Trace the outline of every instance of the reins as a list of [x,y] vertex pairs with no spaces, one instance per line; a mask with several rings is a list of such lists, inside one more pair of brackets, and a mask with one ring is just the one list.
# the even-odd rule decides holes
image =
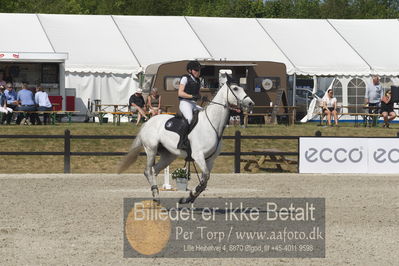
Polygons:
[[[209,104],[205,109],[205,114],[208,121],[215,132],[217,137],[217,144],[215,149],[210,155],[205,158],[205,161],[212,157],[217,151],[221,140],[222,138],[223,132],[227,123],[228,119],[228,116],[224,124],[222,133],[219,137],[218,131],[212,123],[209,117],[207,112],[207,108],[210,104],[214,104],[218,105],[223,106],[224,109],[229,108],[231,105],[228,104],[228,99],[229,91],[231,92],[236,99],[238,104],[238,108],[240,108],[241,104],[244,99],[248,97],[248,95],[246,95],[243,99],[243,100],[239,100],[238,98],[229,85],[226,83],[227,88],[228,86],[227,95],[227,104],[218,103],[211,100],[204,100],[204,101],[209,103]],[[190,162],[191,161],[186,161],[184,167],[185,168],[188,162],[188,166],[187,170],[190,174]],[[194,162],[193,163],[194,169],[199,180],[200,182],[200,178]]]
[[[213,156],[216,152],[219,146],[223,133],[224,130],[228,120],[228,117],[224,123],[222,134],[221,133],[220,137],[217,130],[210,120],[207,112],[207,108],[205,108],[205,114],[207,118],[208,121],[215,132],[217,137],[217,145],[215,149],[212,153],[212,154],[205,158],[205,160],[207,160]],[[211,104],[216,104],[221,106],[225,109],[230,107],[228,104],[228,95],[230,90],[232,94],[233,94],[237,101],[239,107],[241,106],[241,102],[238,98],[234,93],[229,85],[226,83],[227,88],[228,86],[227,95],[227,104],[223,104],[216,102],[207,100]],[[246,95],[243,99],[244,99],[249,96]]]

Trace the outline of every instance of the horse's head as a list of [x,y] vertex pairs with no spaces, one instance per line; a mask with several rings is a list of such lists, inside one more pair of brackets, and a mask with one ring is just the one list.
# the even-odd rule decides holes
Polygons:
[[234,106],[242,108],[244,111],[248,111],[252,109],[254,105],[254,103],[249,96],[248,96],[243,88],[239,86],[234,82],[233,82],[231,78],[227,74],[227,81],[224,86],[227,86],[227,99],[228,103],[230,106]]

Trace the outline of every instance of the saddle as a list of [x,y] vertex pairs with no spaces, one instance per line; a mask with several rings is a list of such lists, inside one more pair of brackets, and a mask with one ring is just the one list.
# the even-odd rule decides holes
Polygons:
[[194,129],[198,122],[198,115],[199,111],[195,110],[193,113],[193,118],[190,125],[188,122],[183,116],[178,114],[168,120],[165,124],[165,129],[176,133],[180,136],[180,139],[177,145],[177,148],[183,150],[187,152],[187,156],[186,160],[188,161],[192,161],[191,154],[191,147],[189,139],[188,141],[188,136],[190,132]]

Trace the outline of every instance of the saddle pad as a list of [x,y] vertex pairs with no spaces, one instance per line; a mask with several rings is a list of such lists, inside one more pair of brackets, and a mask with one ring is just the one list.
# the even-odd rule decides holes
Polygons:
[[200,112],[194,111],[191,125],[188,124],[188,122],[184,117],[176,115],[175,117],[169,119],[165,124],[165,129],[171,131],[178,133],[181,136],[188,135],[198,123],[198,113]]
[[176,133],[180,135],[181,136],[187,135],[189,126],[187,120],[183,119],[185,118],[177,117],[171,117],[165,124],[165,129]]

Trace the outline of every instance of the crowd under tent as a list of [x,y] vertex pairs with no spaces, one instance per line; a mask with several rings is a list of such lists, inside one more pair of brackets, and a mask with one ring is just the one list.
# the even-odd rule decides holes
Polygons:
[[[332,85],[339,100],[344,105],[363,103],[365,85],[373,74],[381,75],[383,86],[399,85],[399,70],[398,59],[399,23],[398,19],[380,20],[283,19],[185,17],[88,15],[14,14],[0,14],[0,22],[8,26],[3,28],[3,36],[10,36],[7,41],[0,42],[0,70],[8,70],[12,64],[20,64],[19,72],[12,68],[13,79],[16,83],[26,81],[30,84],[54,84],[48,86],[48,94],[63,97],[63,109],[68,95],[76,95],[76,109],[86,116],[88,101],[99,100],[105,104],[126,104],[131,94],[139,87],[145,84],[143,72],[147,66],[164,62],[198,59],[202,60],[249,61],[273,61],[285,64],[288,78],[288,92],[291,103],[296,104],[296,88],[307,87],[311,90],[324,89]],[[29,70],[24,67],[31,63],[36,65]],[[54,63],[56,67],[48,66]],[[25,74],[31,72],[36,74]]]
[[87,102],[99,99],[106,103],[127,103],[127,99],[137,85],[135,81],[136,75],[140,70],[140,66],[131,50],[111,16],[58,15],[38,15],[43,27],[53,46],[56,51],[67,51],[69,55],[65,65],[65,87],[76,89],[77,99],[76,109],[82,114],[86,114]]
[[[23,83],[27,83],[28,87],[33,88],[40,86],[46,89],[50,96],[56,97],[60,95],[65,95],[65,79],[64,68],[65,62],[68,58],[68,53],[56,52],[51,45],[36,15],[26,14],[2,14],[0,17],[0,25],[8,25],[2,29],[2,34],[5,38],[1,41],[0,62],[0,68],[2,79],[8,82],[12,82],[17,89],[21,88]],[[62,100],[58,103],[66,105]]]

